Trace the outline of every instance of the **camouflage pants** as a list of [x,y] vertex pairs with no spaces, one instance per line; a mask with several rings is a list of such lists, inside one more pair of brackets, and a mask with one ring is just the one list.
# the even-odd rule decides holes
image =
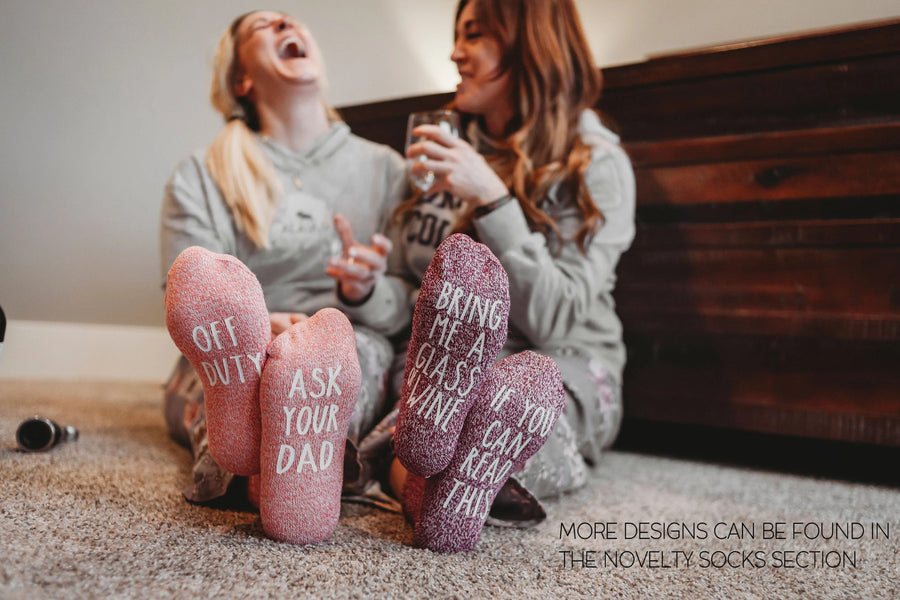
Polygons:
[[621,387],[610,375],[598,359],[563,353],[549,354],[559,366],[568,400],[567,408],[559,418],[550,436],[540,450],[527,461],[522,471],[515,476],[522,485],[538,498],[545,498],[582,487],[586,482],[588,466],[597,464],[603,451],[609,448],[617,437],[622,419]]

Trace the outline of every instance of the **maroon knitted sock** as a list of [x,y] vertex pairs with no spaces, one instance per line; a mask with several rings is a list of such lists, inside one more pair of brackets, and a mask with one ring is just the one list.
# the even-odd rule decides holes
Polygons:
[[423,278],[414,314],[394,440],[395,451],[402,464],[412,473],[429,477],[443,470],[453,457],[460,430],[484,377],[506,340],[509,308],[509,286],[505,270],[487,247],[462,234],[453,234],[439,246]]
[[261,286],[253,273],[236,258],[194,246],[186,249],[179,255],[169,271],[165,301],[167,327],[174,342],[199,375],[203,384],[210,454],[223,469],[239,475],[251,475],[259,472],[260,420],[258,398],[259,381],[267,347],[271,339],[271,326]]
[[356,403],[361,381],[361,372],[356,350],[354,334],[348,319],[338,310],[325,308],[303,322],[293,325],[274,340],[270,346],[260,385],[260,400],[262,423],[260,489],[260,515],[266,534],[276,540],[301,544],[320,542],[330,536],[338,522],[343,475],[345,443],[349,421]]
[[403,513],[408,522],[414,526],[418,520],[425,488],[426,479],[409,471],[400,498]]
[[416,544],[438,552],[470,551],[477,542],[495,496],[510,475],[521,469],[525,463],[545,442],[567,401],[558,367],[552,359],[528,350],[499,361],[490,372],[466,421],[453,459],[445,471],[427,480],[415,533]]

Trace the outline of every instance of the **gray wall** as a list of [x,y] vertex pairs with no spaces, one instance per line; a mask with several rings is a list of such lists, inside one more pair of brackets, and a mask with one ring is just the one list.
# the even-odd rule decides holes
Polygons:
[[[163,186],[177,160],[209,142],[221,124],[206,100],[212,46],[233,16],[260,6],[256,2],[217,0],[134,2],[118,0],[1,0],[0,7],[0,302],[10,319],[114,324],[163,325],[157,243],[158,212]],[[289,0],[275,6],[306,21],[318,39],[328,62],[331,102],[337,106],[453,89],[456,79],[449,56],[455,0]],[[900,15],[896,0],[591,0],[578,1],[598,63],[606,65],[635,61],[648,54]]]

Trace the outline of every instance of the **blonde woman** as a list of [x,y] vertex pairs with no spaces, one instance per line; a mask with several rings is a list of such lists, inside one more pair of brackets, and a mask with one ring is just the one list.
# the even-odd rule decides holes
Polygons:
[[[410,317],[402,288],[391,279],[382,277],[392,242],[379,233],[387,215],[408,193],[405,163],[395,151],[355,136],[323,99],[325,76],[321,54],[309,30],[291,17],[278,12],[258,11],[239,16],[222,35],[215,53],[210,99],[213,106],[222,116],[226,124],[208,148],[181,161],[166,187],[161,219],[162,278],[182,250],[195,245],[239,258],[259,278],[270,314],[273,336],[324,307],[339,307],[353,320],[364,383],[349,434],[354,441],[382,415],[386,375],[392,354],[385,337],[401,329]],[[168,387],[166,413],[172,435],[184,442],[194,433],[196,482],[184,491],[189,500],[202,501],[221,495],[228,482],[202,451],[203,416],[194,377],[184,360]],[[368,246],[355,240],[370,240]]]
[[616,136],[602,125],[594,109],[601,92],[601,76],[593,62],[573,0],[462,0],[458,5],[451,58],[460,75],[453,106],[463,116],[464,139],[453,138],[436,126],[420,126],[417,132],[424,140],[408,148],[407,157],[427,157],[412,167],[413,172],[433,171],[437,179],[427,195],[407,201],[398,208],[390,271],[414,281],[420,280],[440,240],[437,232],[465,231],[489,247],[502,263],[509,277],[511,303],[508,340],[503,354],[529,349],[551,356],[559,365],[569,397],[568,410],[559,420],[552,436],[517,477],[536,497],[554,495],[584,484],[587,465],[598,462],[601,450],[612,443],[618,432],[622,410],[620,384],[626,354],[612,296],[617,262],[634,237],[635,188],[632,167]]

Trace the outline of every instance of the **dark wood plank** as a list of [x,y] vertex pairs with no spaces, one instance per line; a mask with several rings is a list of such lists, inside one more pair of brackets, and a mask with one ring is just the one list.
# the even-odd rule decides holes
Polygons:
[[664,225],[640,225],[631,251],[636,253],[673,248],[767,248],[828,247],[834,248],[876,246],[900,246],[900,218],[873,218],[868,219],[804,220],[787,220],[776,222],[722,223],[679,223]]
[[[800,313],[796,311],[728,309],[684,312],[671,311],[659,306],[656,310],[638,311],[620,305],[620,316],[626,329],[639,333],[658,333],[690,335],[698,332],[721,335],[770,335],[794,337],[826,337],[843,340],[874,340],[895,342],[900,341],[900,318],[895,314],[848,315],[842,312],[834,313]],[[749,378],[753,373],[746,373]]]
[[831,154],[900,148],[900,122],[892,122],[835,128],[772,132],[727,136],[702,137],[626,143],[625,147],[635,167],[679,165],[753,159],[825,155]]
[[821,156],[724,162],[683,166],[639,168],[635,169],[639,205],[666,204],[686,204],[858,196],[873,196],[900,193],[900,150],[880,151]]
[[624,256],[620,264],[616,298],[622,318],[639,312],[653,312],[656,307],[660,314],[715,315],[732,311],[746,319],[760,312],[761,318],[770,316],[764,311],[785,310],[788,317],[840,320],[844,314],[855,319],[879,315],[881,319],[900,319],[900,247],[840,248],[791,248],[772,250],[748,248],[719,248],[701,249],[689,248],[646,251]]
[[656,204],[638,205],[637,210],[638,234],[642,225],[747,223],[752,222],[771,223],[816,220],[875,220],[900,218],[900,194],[878,196],[850,196],[830,198],[809,198],[789,200],[683,204]]
[[[839,340],[831,338],[792,337],[756,335],[714,335],[697,332],[691,335],[627,332],[629,368],[642,368],[665,364],[686,372],[720,370],[785,373],[789,372],[813,374],[819,372],[848,374],[861,371],[882,373],[875,380],[887,375],[900,378],[900,370],[891,368],[900,360],[900,346],[887,341],[871,340]],[[859,401],[864,403],[869,401],[867,397]]]
[[895,101],[900,93],[900,53],[865,57],[834,64],[805,65],[770,71],[739,73],[724,71],[713,77],[697,80],[680,80],[652,86],[607,90],[600,106],[610,117],[625,140],[629,142],[658,139],[666,139],[856,125],[900,120],[900,104]]
[[[689,320],[701,331],[731,332],[738,334],[745,332],[753,319],[760,319],[758,327],[749,331],[769,335],[808,331],[830,331],[832,335],[848,339],[860,336],[864,339],[879,327],[877,339],[895,336],[900,313],[890,306],[889,292],[878,295],[876,291],[868,291],[851,306],[844,306],[845,298],[829,296],[827,288],[810,289],[801,285],[791,287],[760,283],[752,286],[732,286],[702,285],[693,283],[680,286],[657,284],[623,286],[616,297],[621,306],[619,314],[631,331],[648,332],[661,321],[676,321],[664,326],[666,331],[691,332],[691,328],[683,322]],[[665,298],[665,306],[660,306],[660,298]]]
[[[629,361],[625,378],[626,415],[630,417],[734,427],[751,430],[896,445],[900,444],[900,430],[890,425],[900,420],[900,397],[895,391],[900,385],[900,371],[891,368],[900,358],[900,348],[896,344],[866,341],[845,341],[756,336],[644,336],[629,335]],[[853,432],[843,430],[847,422],[866,425]]]
[[791,65],[836,61],[900,51],[900,18],[883,21],[809,32],[775,38],[748,41],[693,50],[654,57],[644,62],[603,69],[605,87],[610,90],[684,79],[696,79],[730,73],[776,69]]
[[666,389],[674,400],[686,391],[708,390],[707,397],[720,395],[712,400],[732,406],[777,407],[798,410],[812,410],[831,413],[859,412],[871,415],[890,415],[900,419],[900,399],[886,391],[890,385],[900,386],[900,377],[887,377],[871,369],[835,371],[828,373],[787,371],[783,372],[759,370],[757,377],[748,378],[738,370],[728,368],[713,370],[709,368],[692,370],[666,368],[661,366],[649,366],[644,371],[654,371],[659,379],[655,382],[642,377],[647,382],[631,381],[635,391],[644,390],[656,397],[661,397]]
[[[721,390],[710,384],[708,377],[698,377],[696,381],[684,381],[684,376],[668,377],[669,373],[656,370],[648,370],[635,375],[635,379],[626,381],[625,415],[630,418],[706,425],[768,433],[893,446],[900,446],[900,417],[894,412],[862,412],[856,406],[857,399],[867,391],[853,386],[815,385],[816,378],[811,376],[803,379],[801,385],[790,388],[781,387],[782,380],[772,384],[778,391],[734,389],[724,384]],[[803,409],[791,408],[782,404],[788,389],[795,390],[809,400],[812,407]],[[843,404],[844,409],[839,411],[814,408],[822,397],[834,399]],[[875,390],[883,390],[898,382],[875,382]],[[665,388],[646,383],[652,380],[668,382]],[[736,374],[735,379],[750,380],[746,375]],[[640,403],[629,402],[629,397],[640,397]]]

